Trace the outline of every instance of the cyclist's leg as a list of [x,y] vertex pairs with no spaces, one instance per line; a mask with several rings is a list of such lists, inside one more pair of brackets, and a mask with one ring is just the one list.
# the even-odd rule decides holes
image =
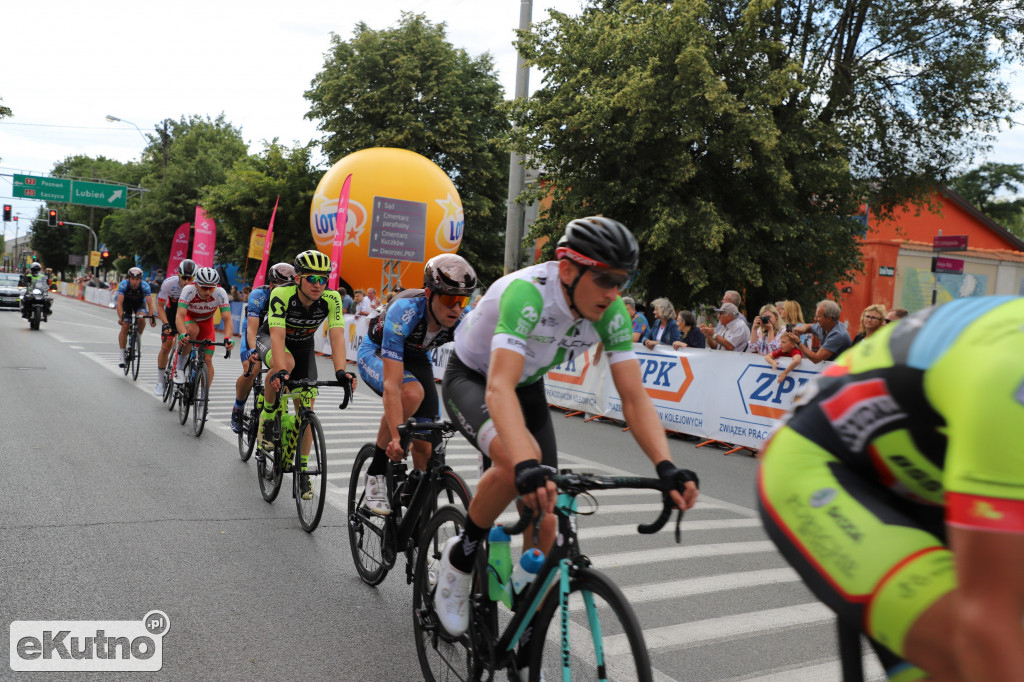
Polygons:
[[143,303],[143,307],[139,308],[136,310],[137,334],[141,337],[145,329],[147,321],[143,316],[147,314],[147,309]]
[[[405,376],[403,380],[403,410],[413,407],[412,412],[405,412],[404,418],[414,417],[417,422],[433,422],[439,418],[440,407],[436,388],[434,384],[433,366],[427,353],[407,353],[405,355]],[[432,451],[432,443],[426,440],[414,439],[411,447],[414,468],[424,471]]]
[[[360,346],[357,361],[359,373],[365,384],[379,396],[383,398],[383,360],[377,347],[365,340]],[[402,382],[402,399],[403,423],[418,409],[423,397],[422,388],[414,375],[406,370]],[[385,450],[390,438],[390,429],[385,415],[382,415],[375,444],[375,453],[372,461],[367,470],[368,475],[376,476],[385,474],[387,462]]]
[[157,357],[157,361],[158,369],[161,373],[165,370],[168,360],[170,354],[174,344],[174,336],[173,329],[176,312],[176,308],[171,308],[165,307],[165,316],[172,328],[171,333],[167,335],[167,339],[162,337],[162,344]]
[[[315,351],[313,345],[309,343],[308,347],[292,347],[290,355],[293,361],[289,379],[295,380],[310,379],[315,381],[318,377],[318,373],[315,358]],[[307,429],[300,445],[300,460],[304,469],[308,460],[313,434],[311,429]],[[293,404],[294,414],[298,414],[301,407],[301,399],[297,396]],[[310,400],[310,407],[312,410],[315,400]]]
[[[759,475],[758,488],[761,516],[769,536],[814,594],[847,623],[863,631],[871,640],[891,674],[908,665],[899,661],[908,657],[908,645],[915,664],[942,676],[954,674],[953,659],[945,652],[919,643],[923,640],[944,641],[947,651],[950,616],[949,595],[956,586],[952,556],[942,540],[942,509],[903,501],[861,477],[809,439],[788,428],[781,429],[766,446]],[[913,672],[903,669],[901,674],[915,680]]]

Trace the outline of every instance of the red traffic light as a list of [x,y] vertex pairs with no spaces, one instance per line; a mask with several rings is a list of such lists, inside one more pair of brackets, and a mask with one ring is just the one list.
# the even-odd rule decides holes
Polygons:
[[11,221],[12,217],[12,205],[4,204],[3,207],[3,220],[6,222]]
[[109,255],[110,255],[108,250],[105,250],[101,252],[101,257],[105,259],[109,257]]
[[57,211],[52,209],[48,213],[48,226],[57,226]]

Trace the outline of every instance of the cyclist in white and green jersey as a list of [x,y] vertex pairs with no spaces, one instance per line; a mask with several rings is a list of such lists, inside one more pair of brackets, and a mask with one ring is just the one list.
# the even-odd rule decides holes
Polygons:
[[[557,468],[557,449],[543,382],[547,370],[582,354],[599,341],[604,344],[613,381],[622,400],[623,413],[638,444],[656,466],[659,477],[675,486],[671,496],[679,509],[691,509],[698,495],[694,473],[674,467],[663,427],[642,382],[639,364],[632,350],[632,324],[620,294],[629,284],[638,263],[638,246],[632,234],[621,223],[604,217],[588,217],[570,222],[556,249],[557,260],[541,263],[503,277],[495,282],[455,331],[455,350],[448,362],[443,385],[443,399],[451,419],[482,454],[484,472],[471,503],[464,533],[450,540],[442,554],[435,605],[443,626],[453,635],[461,635],[469,625],[468,601],[475,550],[497,517],[520,494],[523,504],[545,512],[539,535],[540,550],[549,550],[554,538],[556,489],[549,477]],[[533,535],[527,531],[523,537],[528,549]]]

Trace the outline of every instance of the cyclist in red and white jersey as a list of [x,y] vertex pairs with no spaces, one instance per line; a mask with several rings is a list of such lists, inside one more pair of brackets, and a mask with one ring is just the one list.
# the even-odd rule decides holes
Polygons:
[[[219,276],[213,268],[205,267],[197,269],[195,283],[185,286],[179,299],[176,321],[180,344],[177,353],[177,361],[173,382],[180,384],[185,382],[184,369],[185,360],[189,354],[192,340],[202,340],[215,341],[214,318],[215,312],[220,309],[224,325],[224,342],[226,347],[233,345],[232,336],[232,323],[230,311],[230,300],[225,290],[219,286]],[[204,353],[211,387],[214,375],[214,369],[212,361],[213,349],[208,347]]]

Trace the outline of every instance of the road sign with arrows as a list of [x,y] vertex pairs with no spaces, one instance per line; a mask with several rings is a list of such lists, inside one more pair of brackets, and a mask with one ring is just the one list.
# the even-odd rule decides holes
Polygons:
[[13,174],[13,196],[55,202],[61,202],[107,208],[126,208],[127,186],[36,176]]

